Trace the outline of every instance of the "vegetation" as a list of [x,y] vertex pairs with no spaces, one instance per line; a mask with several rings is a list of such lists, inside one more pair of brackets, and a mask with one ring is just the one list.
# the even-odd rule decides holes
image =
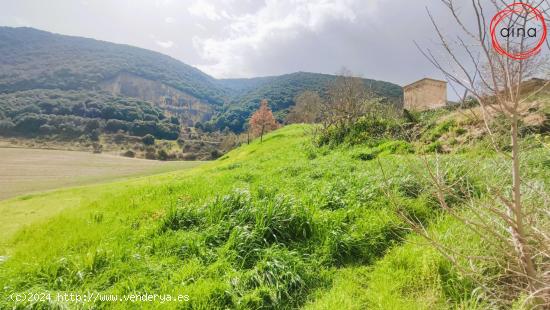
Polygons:
[[[18,28],[0,27],[0,52],[3,60],[0,64],[0,93],[10,93],[32,90],[36,93],[48,90],[76,91],[80,92],[101,90],[104,85],[119,75],[125,73],[147,80],[161,83],[212,107],[213,118],[200,124],[201,129],[209,131],[222,131],[227,128],[236,133],[243,132],[245,124],[262,99],[268,99],[279,121],[283,121],[290,108],[295,104],[295,97],[305,90],[315,91],[322,95],[326,95],[328,85],[337,78],[333,75],[299,72],[280,76],[245,79],[233,79],[217,80],[195,68],[162,54],[134,47],[83,38],[59,35],[30,28]],[[363,83],[376,94],[392,102],[400,101],[402,90],[400,86],[387,82],[365,79]],[[0,119],[0,129],[13,127],[13,121]],[[186,113],[173,106],[165,106],[166,112]]]
[[[0,282],[6,295],[12,292],[34,292],[87,291],[116,294],[147,292],[189,295],[189,302],[164,305],[169,308],[283,308],[300,307],[324,309],[342,306],[353,309],[463,308],[482,307],[488,300],[474,292],[472,279],[462,277],[452,264],[408,229],[409,225],[399,214],[406,212],[427,225],[431,233],[445,236],[445,244],[458,251],[483,253],[483,243],[451,218],[442,216],[426,173],[418,174],[424,167],[423,161],[414,155],[387,155],[374,162],[356,157],[369,142],[332,148],[312,146],[308,127],[293,125],[268,134],[262,143],[258,140],[222,156],[218,161],[188,172],[181,172],[118,183],[13,200],[8,203],[23,211],[37,204],[53,207],[57,201],[83,196],[80,203],[47,220],[31,223],[12,238],[5,237],[1,255],[8,257],[0,266]],[[488,180],[501,179],[505,162],[498,155],[472,152],[466,155],[450,155],[442,160],[451,164],[457,176],[467,171],[467,181],[483,200],[483,184]],[[530,174],[546,187],[549,183],[548,174],[539,168],[546,151],[538,145],[526,154]],[[390,153],[407,147],[392,144],[381,147]],[[109,307],[108,302],[97,302],[86,306]],[[450,199],[451,206],[460,207],[461,200]],[[485,273],[495,272],[492,266],[486,266]],[[44,307],[49,303],[43,302],[33,306]],[[6,307],[13,305],[1,299]]]
[[54,136],[61,140],[78,138],[84,136],[96,141],[100,134],[121,132],[135,136],[143,136],[150,134],[160,139],[176,140],[179,136],[180,126],[177,119],[167,118],[159,108],[153,106],[149,103],[130,98],[114,97],[105,93],[88,91],[32,90],[0,95],[0,125],[0,136],[23,136],[27,137],[46,136]]
[[266,99],[262,100],[260,108],[251,116],[249,126],[251,132],[256,136],[260,136],[260,142],[262,142],[264,134],[273,130],[278,129],[279,125],[273,116],[272,112],[268,106],[268,103]]
[[[461,272],[465,275],[470,275],[477,280],[485,293],[491,296],[493,305],[509,307],[522,295],[521,307],[534,308],[547,308],[550,304],[549,267],[550,253],[547,245],[550,240],[547,235],[548,221],[544,219],[548,214],[549,203],[534,201],[532,196],[543,196],[548,192],[544,189],[534,189],[532,194],[524,189],[534,183],[525,172],[524,161],[524,146],[521,125],[526,119],[525,104],[532,96],[542,93],[548,86],[549,82],[543,80],[542,86],[537,89],[530,89],[527,79],[537,76],[548,76],[547,57],[536,55],[517,61],[510,61],[509,56],[497,51],[485,39],[488,27],[485,23],[484,4],[472,2],[471,7],[478,28],[473,32],[466,30],[464,17],[459,16],[458,10],[450,3],[445,3],[457,26],[461,27],[461,33],[450,36],[443,33],[439,24],[429,15],[444,51],[443,55],[437,56],[429,49],[422,51],[425,57],[451,81],[465,90],[464,97],[469,94],[482,108],[483,121],[495,151],[507,160],[511,170],[505,178],[508,182],[488,181],[486,198],[488,202],[471,204],[475,200],[469,189],[462,189],[468,198],[466,204],[470,207],[460,215],[453,210],[445,197],[448,192],[456,190],[457,184],[447,181],[446,172],[441,173],[439,166],[429,167],[431,180],[436,187],[439,204],[447,213],[453,216],[467,229],[487,243],[487,255],[467,257],[468,267]],[[506,37],[503,43],[511,52],[529,53],[522,39]],[[506,16],[505,25],[525,25],[531,18],[528,13],[517,16]],[[508,132],[500,135],[491,131],[502,129],[491,127],[490,119],[501,119]],[[478,273],[479,267],[493,265],[497,275],[480,277]],[[455,124],[449,121],[436,128],[437,132],[450,130]],[[544,1],[529,0],[516,6],[540,6]],[[424,225],[411,221],[413,228],[423,236]],[[464,44],[457,49],[449,48],[449,42],[457,39]],[[502,149],[496,141],[501,135],[509,141]],[[439,240],[427,237],[438,250],[442,251]],[[476,53],[480,55],[477,59],[460,59],[462,55],[471,55]],[[498,11],[509,9],[509,5],[502,3],[495,6]],[[448,253],[448,259],[455,264],[458,257],[455,253]],[[453,72],[455,65],[462,69]],[[474,51],[466,45],[476,46]]]
[[[299,83],[284,84],[293,78],[285,76],[280,91],[275,87],[281,77],[218,81],[230,95],[246,98],[231,112],[227,104],[223,113],[210,122],[197,124],[197,131],[223,129],[235,146],[240,139],[229,131],[245,129],[261,137],[224,155],[214,150],[209,155],[219,160],[196,169],[93,187],[61,191],[0,202],[0,209],[32,213],[38,204],[42,215],[51,210],[52,215],[39,221],[34,217],[17,217],[10,234],[0,235],[0,286],[3,294],[76,292],[124,296],[130,294],[186,294],[185,302],[139,304],[129,301],[113,304],[121,308],[140,306],[193,309],[285,309],[298,308],[321,309],[447,309],[544,308],[548,303],[548,207],[547,189],[550,182],[548,159],[548,101],[547,82],[530,97],[522,93],[525,66],[506,61],[491,62],[497,56],[487,52],[489,63],[473,63],[484,84],[489,71],[494,85],[482,86],[462,67],[469,79],[449,78],[467,89],[466,110],[459,107],[418,113],[396,109],[396,104],[365,84],[369,82],[346,74],[337,77],[302,74]],[[154,121],[134,120],[139,125],[125,130],[141,135],[137,148],[148,158],[166,160],[174,156],[165,143],[184,150],[189,137],[167,142],[147,130]],[[265,99],[246,127],[242,125],[257,102],[246,102],[260,93],[266,99],[274,86],[278,98],[276,116],[283,117],[290,107],[284,99],[299,101],[288,119],[315,123],[290,125],[264,136],[265,132],[278,124]],[[75,306],[68,302],[44,299],[15,302],[3,297],[0,307],[50,308]],[[10,108],[0,128],[18,130]],[[93,299],[80,307],[109,308],[113,303]],[[115,140],[125,136],[115,117]],[[102,137],[94,134],[90,138],[100,151]],[[319,89],[312,89],[322,77],[331,80]],[[441,62],[427,51],[430,61],[442,70]],[[89,129],[104,130],[101,119]],[[476,12],[483,12],[480,2],[472,3]],[[481,47],[488,44],[480,28]],[[33,118],[22,127],[34,127]],[[456,62],[452,49],[445,49]],[[437,31],[446,48],[446,38]],[[458,13],[453,15],[462,26]]]
[[[87,152],[9,148],[0,148],[0,156],[2,160],[0,164],[0,181],[3,185],[0,189],[0,200],[25,195],[36,195],[37,192],[69,186],[79,186],[138,176],[156,174],[164,172],[195,167],[203,163],[198,161],[190,162],[170,162],[148,161],[137,159],[133,160],[107,154],[98,155]],[[4,216],[1,224],[4,234],[8,232],[11,220],[17,222],[19,217],[23,218],[31,216],[30,213],[22,213],[17,209],[10,210],[2,209],[2,211],[12,214]],[[32,215],[36,217],[45,215],[39,212],[40,206],[35,206],[35,210]]]
[[304,91],[296,97],[296,104],[291,108],[289,113],[286,118],[286,123],[317,123],[321,121],[322,108],[323,102],[321,98],[318,93],[311,91]]
[[212,104],[222,104],[223,93],[213,78],[192,67],[165,55],[143,49],[84,38],[59,35],[30,28],[18,28],[0,27],[0,52],[3,61],[0,65],[0,92],[11,92],[36,89],[58,89],[65,90],[96,89],[101,82],[113,78],[121,72],[127,72],[147,79],[161,82]]
[[[333,75],[299,72],[291,74],[274,77],[243,79],[221,80],[223,84],[237,91],[233,101],[223,108],[220,114],[206,124],[206,130],[222,130],[226,127],[235,132],[244,131],[243,124],[258,107],[261,100],[267,99],[279,122],[283,122],[288,112],[295,104],[296,97],[305,91],[315,92],[324,98],[328,98],[329,87],[339,78]],[[401,87],[391,83],[366,79],[360,79],[361,83],[374,94],[389,103],[397,103],[401,101],[402,95]]]

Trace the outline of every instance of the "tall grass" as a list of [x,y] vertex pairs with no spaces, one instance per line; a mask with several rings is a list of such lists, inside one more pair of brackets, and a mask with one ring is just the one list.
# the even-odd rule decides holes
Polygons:
[[[93,198],[42,222],[30,223],[5,244],[0,254],[9,258],[0,265],[0,309],[15,306],[4,297],[14,292],[32,292],[87,291],[116,294],[139,292],[189,295],[189,301],[178,304],[85,304],[83,308],[137,307],[193,309],[264,308],[286,309],[304,307],[321,309],[348,308],[370,308],[389,309],[455,307],[479,302],[467,279],[462,279],[438,254],[421,244],[409,231],[397,211],[405,211],[426,223],[448,223],[441,220],[427,182],[409,175],[422,170],[423,162],[410,155],[390,155],[366,162],[354,156],[365,146],[345,146],[328,151],[324,148],[311,148],[303,126],[287,127],[266,136],[263,142],[255,141],[232,152],[215,162],[188,172],[175,173],[90,188]],[[455,242],[463,237],[451,223],[434,225],[434,233],[443,233],[449,228],[449,242]],[[17,306],[33,308],[74,307],[74,304],[45,303],[22,303]],[[62,199],[76,199],[83,193],[79,190],[50,196],[57,203],[64,203]],[[464,180],[464,187],[482,195],[478,179]],[[23,208],[48,199],[48,195],[19,202],[19,207]],[[465,165],[476,163],[477,157],[454,157]],[[383,176],[380,170],[380,164],[393,173]]]

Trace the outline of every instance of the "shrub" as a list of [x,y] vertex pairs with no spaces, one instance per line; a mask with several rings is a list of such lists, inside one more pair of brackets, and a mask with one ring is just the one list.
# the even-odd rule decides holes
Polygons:
[[130,123],[129,123],[125,121],[114,119],[110,119],[106,122],[105,126],[105,130],[108,132],[117,132],[120,130],[124,131],[128,131],[130,127]]
[[145,149],[145,158],[153,160],[157,158],[156,148],[150,146]]
[[155,143],[155,137],[152,135],[150,134],[148,134],[142,137],[142,143],[145,145],[154,145]]
[[95,142],[92,144],[93,152],[93,153],[97,153],[96,154],[102,153],[103,147],[104,146],[99,143]]
[[135,152],[131,150],[126,150],[128,151],[125,151],[122,155],[126,157],[134,158],[135,156]]
[[0,120],[0,134],[6,134],[12,131],[12,130],[15,126],[15,125],[11,120],[7,119],[4,119]]
[[333,147],[345,143],[351,145],[359,144],[387,139],[399,139],[404,135],[403,122],[401,119],[393,118],[383,119],[385,118],[371,118],[363,117],[348,127],[340,127],[332,126],[322,131],[316,142],[319,145],[328,145]]
[[223,153],[216,149],[211,151],[211,157],[212,159],[216,159],[222,156],[223,154]]
[[100,130],[98,129],[93,129],[90,133],[89,135],[90,139],[90,140],[95,141],[99,141],[100,134]]
[[441,142],[440,141],[436,141],[431,143],[425,148],[427,150],[425,151],[431,153],[435,152],[439,153],[443,152],[443,146]]
[[182,156],[184,160],[191,161],[193,161],[197,159],[197,155],[191,153],[187,153]]
[[170,157],[166,150],[162,149],[161,149],[159,150],[158,151],[158,159],[162,160],[164,161],[169,159]]

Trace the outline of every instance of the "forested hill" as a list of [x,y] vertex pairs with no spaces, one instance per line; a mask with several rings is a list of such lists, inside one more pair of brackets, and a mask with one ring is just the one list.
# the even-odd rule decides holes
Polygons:
[[[306,72],[296,72],[277,76],[261,77],[246,79],[224,79],[218,80],[222,85],[234,91],[236,100],[241,103],[247,103],[262,98],[270,99],[271,105],[275,110],[286,108],[293,104],[294,97],[304,89],[316,91],[322,94],[326,92],[326,87],[337,77],[334,75]],[[368,79],[363,79],[366,86],[379,96],[394,100],[399,99],[402,95],[402,89],[400,86],[387,82]]]
[[[317,91],[321,96],[325,96],[329,86],[338,76],[334,75],[305,72],[298,72],[277,76],[262,77],[246,79],[225,79],[219,80],[221,85],[231,90],[233,95],[233,101],[231,105],[226,105],[224,110],[209,123],[215,129],[221,129],[227,127],[234,131],[238,131],[240,126],[252,111],[258,108],[260,100],[267,99],[272,110],[278,113],[279,116],[283,116],[288,109],[295,104],[294,100],[299,94],[305,90]],[[362,79],[366,87],[378,96],[386,99],[386,101],[400,104],[403,93],[402,87],[392,83],[370,79]]]
[[195,68],[163,54],[126,45],[117,44],[85,38],[55,34],[30,28],[18,28],[0,27],[0,92],[9,92],[34,89],[60,89],[64,90],[91,89],[97,88],[100,83],[114,78],[120,73],[128,73],[148,80],[157,81],[197,98],[213,104],[222,103],[223,91],[218,87],[215,79]]
[[[240,131],[253,110],[257,108],[261,99],[268,99],[271,108],[282,118],[298,94],[306,90],[317,91],[322,95],[336,75],[300,72],[277,76],[242,79],[216,79],[191,66],[163,54],[131,46],[78,37],[55,34],[31,28],[20,28],[0,27],[0,92],[5,94],[33,90],[43,90],[80,91],[84,94],[90,91],[106,91],[112,95],[136,98],[158,106],[171,116],[177,116],[183,124],[194,125],[199,121],[211,130],[221,130],[227,127],[235,131]],[[400,86],[387,82],[364,79],[366,86],[382,97],[387,98],[391,101],[398,101],[403,94]]]

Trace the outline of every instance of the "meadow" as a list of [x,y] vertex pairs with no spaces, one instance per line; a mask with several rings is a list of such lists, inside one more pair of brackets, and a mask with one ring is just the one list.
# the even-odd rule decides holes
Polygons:
[[94,154],[85,152],[33,149],[9,148],[0,148],[0,172],[0,200],[35,192],[70,186],[77,186],[106,181],[111,181],[119,178],[140,176],[190,168],[200,165],[201,161],[182,161],[166,162],[127,158],[119,156],[106,154]]
[[[475,253],[483,249],[483,243],[451,219],[441,214],[429,183],[425,178],[424,162],[419,156],[408,154],[382,154],[375,160],[367,160],[361,155],[371,150],[368,146],[317,147],[312,145],[307,126],[293,125],[281,129],[225,155],[218,160],[193,169],[16,199],[0,203],[0,210],[10,206],[23,209],[41,205],[56,209],[56,215],[43,219],[28,217],[25,226],[2,238],[0,272],[0,306],[7,309],[16,304],[8,299],[11,293],[46,293],[71,292],[121,295],[135,293],[186,294],[189,301],[175,303],[94,301],[78,304],[56,301],[19,302],[18,307],[123,309],[135,307],[157,309],[257,309],[261,308],[354,309],[407,309],[486,308],[483,298],[477,296],[470,280],[461,276],[449,262],[410,229],[397,212],[405,212],[428,224],[432,233],[441,235],[446,244]],[[502,179],[505,162],[493,154],[472,153],[447,155],[437,160],[459,174],[464,174],[476,193],[482,195],[484,182]],[[531,177],[548,184],[547,150],[534,149],[525,158]],[[0,220],[7,224],[6,213],[2,211]]]
[[[35,202],[37,198],[47,194],[45,192],[61,188],[78,194],[82,189],[67,189],[67,187],[75,187],[167,172],[177,170],[183,170],[198,166],[204,162],[197,161],[182,161],[166,162],[138,159],[134,159],[106,154],[94,154],[86,152],[16,148],[0,148],[0,200],[4,200],[18,196],[18,199],[5,201],[0,209],[3,215],[0,219],[1,228],[0,235],[0,241],[8,237],[22,225],[33,219],[42,219],[55,215],[57,211],[78,203],[86,197],[79,194],[65,200],[53,200],[48,204],[39,204]],[[25,201],[34,197],[33,203],[28,204],[24,207],[20,207],[20,201]]]

